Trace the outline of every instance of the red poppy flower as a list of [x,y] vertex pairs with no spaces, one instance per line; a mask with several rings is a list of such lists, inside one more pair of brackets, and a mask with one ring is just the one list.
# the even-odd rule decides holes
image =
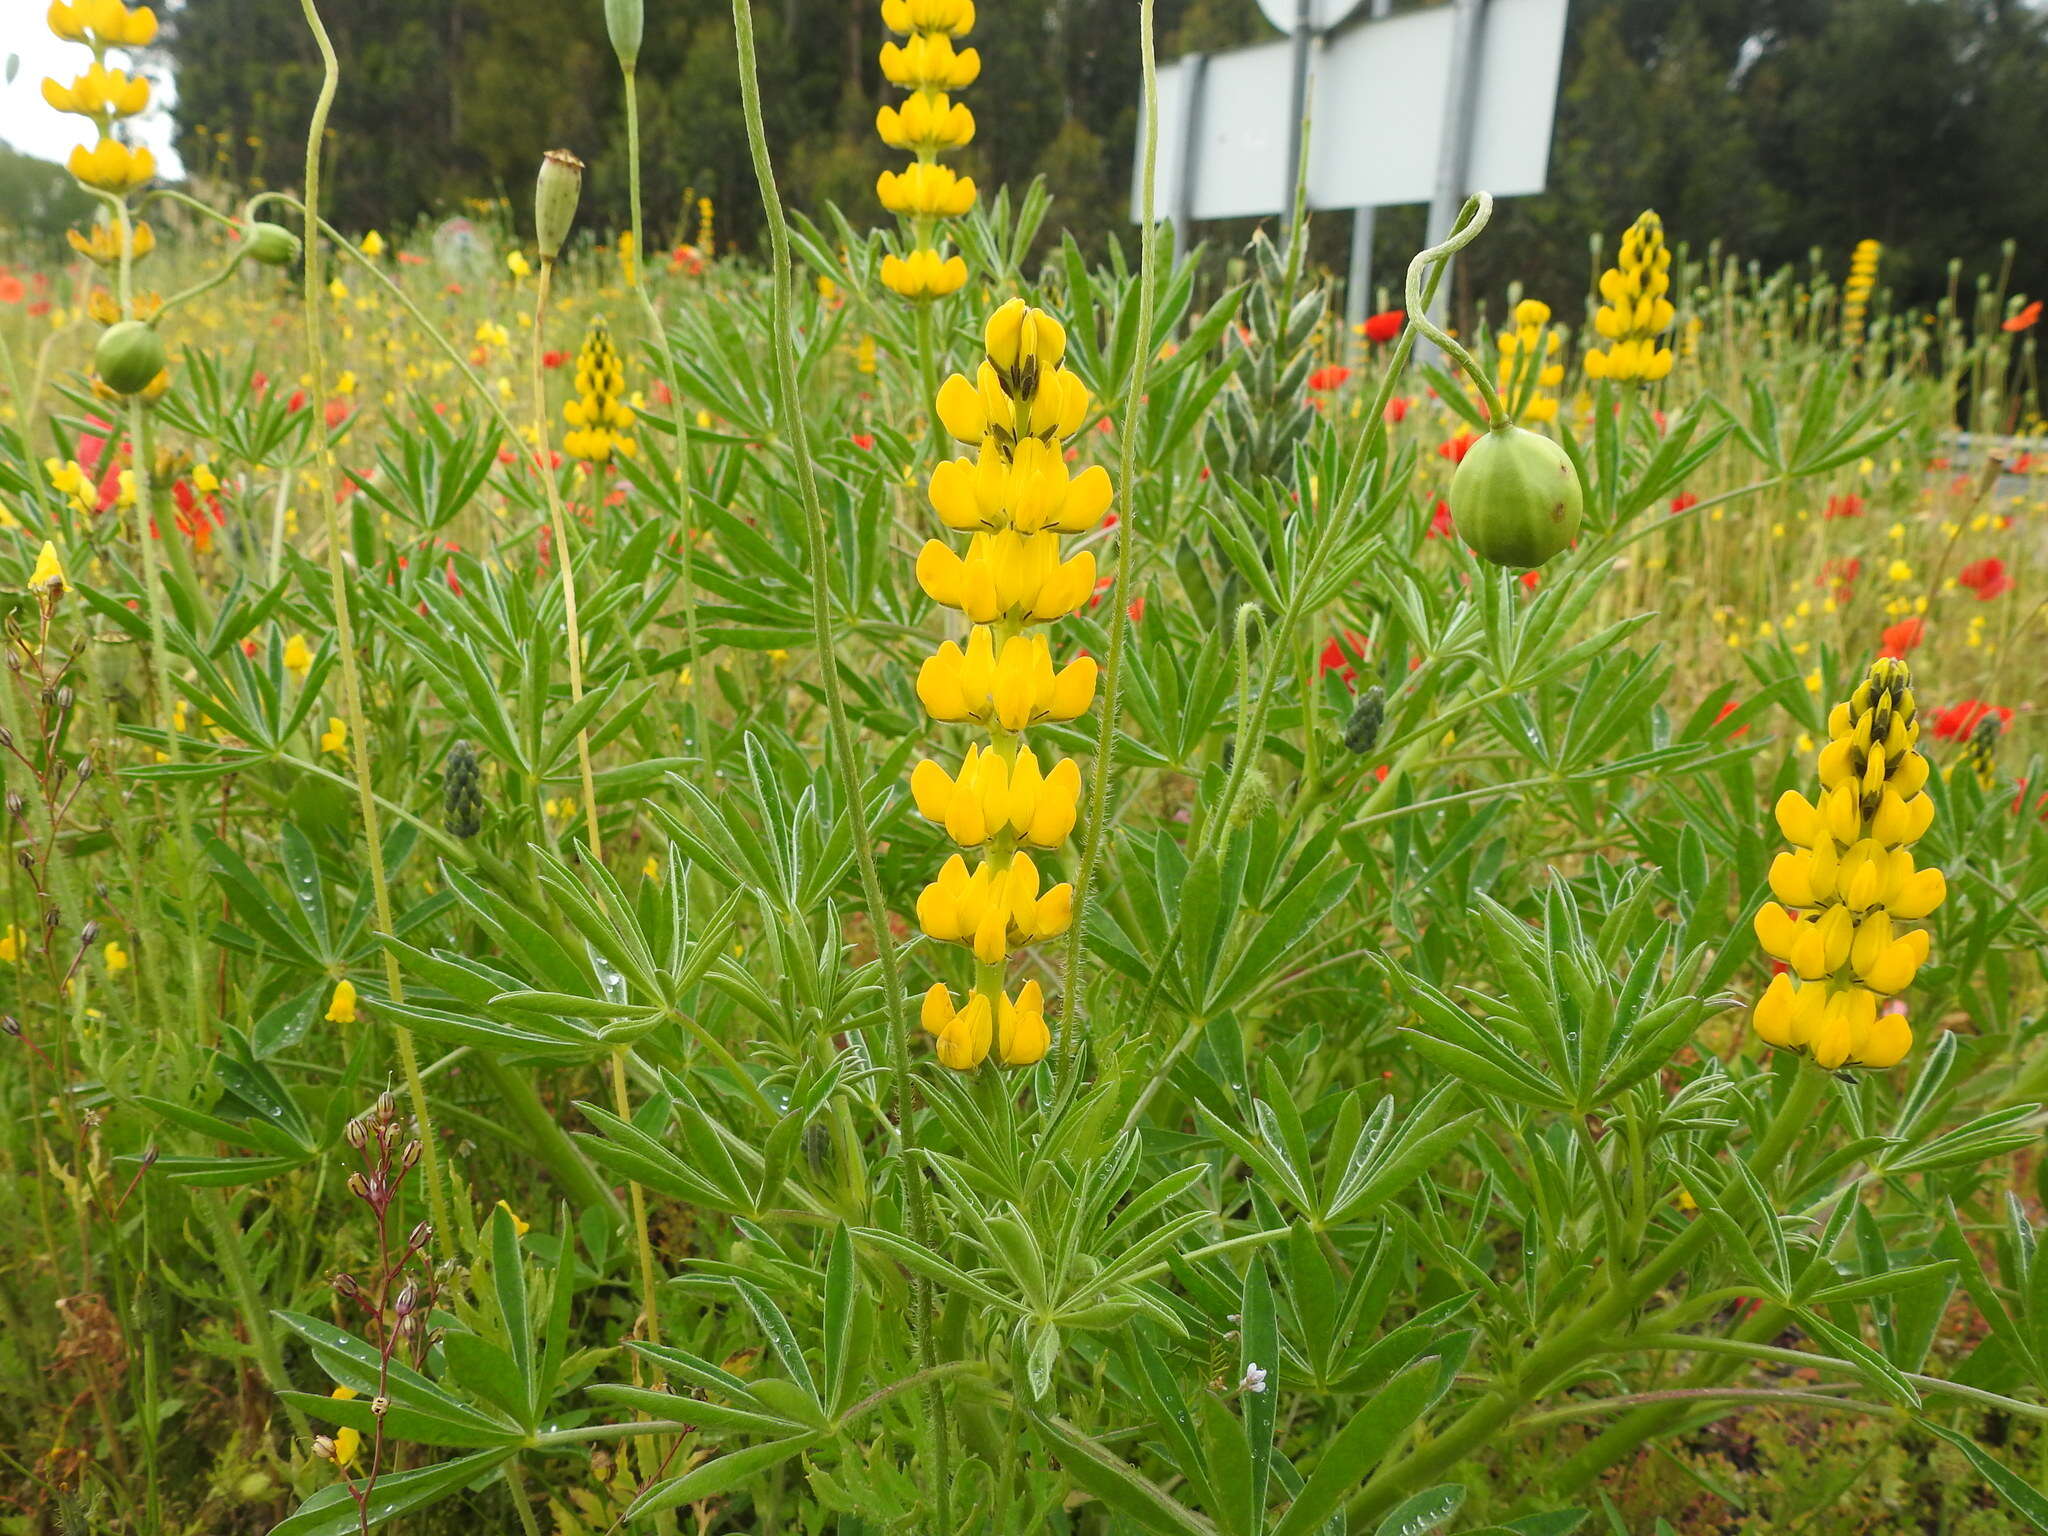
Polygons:
[[1389,425],[1395,425],[1401,422],[1414,402],[1411,397],[1398,397],[1391,398],[1385,412],[1385,419]]
[[13,305],[21,303],[26,295],[26,288],[19,278],[10,273],[0,273],[0,304]]
[[1882,634],[1881,656],[1897,659],[1904,656],[1923,642],[1925,629],[1925,621],[1917,616],[1903,619],[1885,628]]
[[1541,579],[1541,573],[1536,570],[1528,570],[1519,579],[1526,590],[1534,591],[1539,587]]
[[1351,375],[1351,369],[1341,365],[1329,365],[1317,370],[1309,375],[1307,382],[1309,389],[1321,392],[1335,390],[1345,383]]
[[1346,630],[1341,637],[1330,639],[1321,652],[1319,659],[1319,677],[1335,671],[1348,686],[1355,681],[1354,659],[1362,661],[1368,644],[1365,636]]
[[[1714,724],[1719,725],[1738,709],[1738,702],[1732,698],[1723,703],[1716,715]],[[1734,730],[1731,735],[1731,739],[1738,738],[1748,733],[1749,727],[1745,725]]]
[[1670,512],[1674,515],[1681,514],[1699,503],[1699,498],[1695,493],[1683,492],[1670,502]]
[[2040,319],[2043,309],[2043,301],[2037,300],[2030,303],[2002,323],[2002,329],[2009,333],[2017,333],[2030,328]]
[[1836,520],[1864,516],[1865,503],[1859,495],[1849,493],[1830,497],[1824,506],[1823,513],[1824,520]]
[[857,432],[851,435],[851,441],[857,448],[865,451],[872,450],[875,445],[876,439],[872,434]]
[[1960,741],[1968,739],[1974,732],[1979,722],[1988,715],[1996,715],[2003,729],[2010,721],[2014,714],[2010,708],[1993,706],[1977,699],[1968,699],[1937,712],[1934,718],[1934,734],[1937,740]]
[[1370,316],[1358,328],[1368,341],[1375,344],[1383,344],[1394,340],[1399,334],[1405,321],[1405,311],[1397,309],[1378,313]]
[[1437,454],[1455,463],[1461,463],[1466,454],[1477,441],[1477,436],[1467,429],[1461,429],[1454,437],[1438,445]]
[[543,353],[542,362],[544,368],[551,370],[560,368],[570,360],[570,355],[566,350],[558,349],[551,349]]
[[1454,527],[1448,502],[1440,497],[1435,504],[1430,526],[1425,534],[1425,539],[1448,538],[1454,537]]
[[2015,583],[2000,559],[1986,558],[1964,567],[1957,575],[1957,583],[1974,591],[1979,601],[1989,601],[2012,589]]

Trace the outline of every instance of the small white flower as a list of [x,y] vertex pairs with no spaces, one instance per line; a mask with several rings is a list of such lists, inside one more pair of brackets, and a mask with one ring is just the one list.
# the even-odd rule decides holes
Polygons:
[[1239,1387],[1240,1392],[1262,1393],[1266,1390],[1268,1373],[1265,1369],[1255,1363],[1248,1363]]

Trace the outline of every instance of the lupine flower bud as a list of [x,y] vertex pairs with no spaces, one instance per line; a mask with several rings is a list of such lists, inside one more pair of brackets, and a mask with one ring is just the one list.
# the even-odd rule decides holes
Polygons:
[[534,207],[537,246],[543,262],[556,259],[572,225],[580,197],[584,163],[567,150],[555,149],[546,152],[537,178]]
[[465,739],[457,739],[450,747],[444,770],[444,822],[451,835],[463,839],[474,838],[481,829],[481,782],[480,766],[474,747]]
[[1377,740],[1385,716],[1385,689],[1375,685],[1362,694],[1343,728],[1342,738],[1345,748],[1355,755],[1363,755],[1371,751]]

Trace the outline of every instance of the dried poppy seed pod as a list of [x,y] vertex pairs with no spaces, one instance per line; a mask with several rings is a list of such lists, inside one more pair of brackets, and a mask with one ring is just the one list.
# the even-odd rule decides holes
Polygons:
[[536,184],[535,201],[535,224],[538,249],[543,262],[551,262],[556,259],[572,225],[580,196],[584,163],[569,151],[557,149],[545,153]]
[[630,72],[635,68],[644,30],[644,0],[605,0],[604,10],[608,35],[622,69]]

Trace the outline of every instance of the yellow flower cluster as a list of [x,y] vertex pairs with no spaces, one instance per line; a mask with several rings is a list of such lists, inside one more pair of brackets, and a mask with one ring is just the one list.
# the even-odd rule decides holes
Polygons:
[[1603,301],[1594,314],[1594,328],[1609,345],[1589,351],[1583,361],[1587,375],[1596,379],[1654,382],[1669,374],[1674,354],[1658,340],[1673,324],[1676,309],[1668,298],[1671,253],[1665,243],[1660,219],[1654,211],[1646,211],[1623,233],[1616,266],[1602,273],[1598,288]]
[[1843,293],[1842,318],[1845,338],[1852,342],[1860,341],[1871,295],[1875,288],[1882,245],[1876,240],[1867,238],[1858,242],[1852,253]]
[[1557,389],[1564,379],[1564,367],[1557,357],[1562,345],[1562,333],[1547,329],[1552,313],[1547,303],[1527,298],[1517,304],[1513,313],[1513,328],[1499,332],[1500,391],[1510,413],[1517,421],[1554,421],[1558,410]]
[[956,373],[943,386],[936,406],[947,431],[979,452],[938,466],[929,485],[930,502],[948,528],[972,533],[965,557],[937,539],[927,543],[916,561],[919,584],[938,603],[961,612],[971,624],[965,646],[948,639],[921,667],[916,691],[934,721],[978,723],[990,740],[970,746],[955,773],[928,759],[917,764],[910,783],[918,811],[980,860],[971,871],[961,853],[952,854],[916,903],[919,925],[928,938],[967,946],[977,962],[976,985],[961,1005],[942,982],[927,991],[921,1017],[943,1065],[967,1071],[994,1053],[1007,1065],[1037,1062],[1051,1046],[1041,987],[1028,981],[1012,999],[1003,986],[1011,950],[1055,937],[1072,922],[1072,887],[1064,882],[1045,887],[1029,849],[1048,851],[1062,847],[1074,829],[1082,786],[1080,768],[1068,758],[1045,768],[1017,734],[1038,721],[1072,721],[1092,705],[1098,669],[1085,655],[1056,669],[1048,639],[1032,629],[1080,609],[1094,592],[1095,560],[1087,550],[1063,560],[1058,536],[1094,528],[1109,508],[1110,482],[1099,466],[1069,480],[1062,445],[1080,429],[1090,406],[1086,388],[1063,365],[1066,333],[1053,318],[1013,298],[990,317],[976,382]]
[[631,457],[638,447],[627,432],[637,417],[623,399],[625,385],[622,359],[610,338],[606,319],[594,316],[577,360],[575,382],[578,398],[566,403],[562,413],[571,430],[563,438],[564,449],[573,457],[591,463],[607,463],[615,453]]
[[84,185],[121,197],[152,180],[156,172],[154,157],[148,147],[124,145],[112,135],[116,122],[144,111],[150,102],[148,81],[106,64],[107,49],[144,47],[154,40],[157,30],[156,15],[147,7],[130,10],[119,0],[58,0],[50,6],[46,19],[51,32],[62,40],[87,44],[93,52],[93,63],[68,85],[49,77],[41,83],[45,101],[58,111],[85,116],[95,124],[99,136],[95,145],[74,147],[66,164],[72,175]]
[[956,49],[954,41],[972,29],[975,17],[973,0],[882,0],[884,26],[906,39],[884,43],[879,60],[886,80],[910,93],[900,107],[882,106],[877,113],[877,131],[887,146],[914,154],[915,160],[900,172],[884,171],[877,180],[877,196],[886,210],[908,222],[911,247],[906,255],[886,254],[880,273],[885,284],[902,297],[921,300],[943,297],[963,287],[968,273],[963,259],[938,248],[939,221],[963,216],[972,205],[976,194],[973,181],[938,163],[938,155],[970,143],[975,127],[972,113],[949,96],[977,79],[981,62],[974,48]]
[[1919,730],[1909,668],[1899,659],[1880,658],[1847,701],[1834,707],[1818,764],[1821,792],[1815,803],[1789,790],[1776,805],[1776,820],[1795,850],[1777,856],[1768,877],[1776,901],[1765,903],[1754,922],[1764,952],[1790,967],[1775,977],[1753,1011],[1757,1034],[1774,1047],[1807,1050],[1821,1067],[1891,1067],[1904,1057],[1914,1038],[1903,1007],[1890,1001],[1910,984],[1929,951],[1928,932],[1900,926],[1930,915],[1946,896],[1939,868],[1916,869],[1911,848],[1933,822],[1934,806],[1925,792],[1930,765],[1915,749]]

